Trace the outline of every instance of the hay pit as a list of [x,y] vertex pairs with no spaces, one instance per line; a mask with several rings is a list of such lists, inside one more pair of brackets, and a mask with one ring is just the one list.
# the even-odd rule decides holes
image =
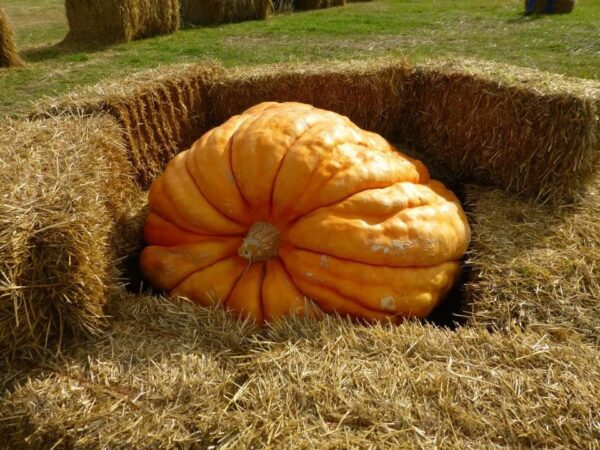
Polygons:
[[178,0],[66,0],[65,4],[67,17],[69,25],[69,32],[65,40],[66,42],[94,46],[111,44],[146,38],[161,34],[167,34],[175,32],[180,27],[180,4]]
[[[435,321],[447,326],[461,315],[465,325],[452,330],[426,323],[365,327],[331,316],[320,322],[289,319],[262,330],[238,322],[220,310],[200,308],[185,301],[124,292],[114,277],[105,281],[115,287],[101,311],[112,318],[101,338],[63,341],[62,354],[38,366],[19,360],[0,362],[1,379],[0,434],[19,445],[64,445],[75,447],[172,447],[197,445],[230,447],[271,445],[285,448],[301,441],[317,448],[363,447],[376,442],[389,447],[449,445],[468,449],[486,441],[495,446],[528,447],[583,447],[600,439],[596,418],[600,365],[597,300],[600,296],[600,231],[597,225],[598,199],[598,83],[565,79],[491,65],[424,64],[416,67],[399,61],[223,70],[217,67],[189,67],[149,72],[119,86],[107,84],[58,100],[37,113],[41,123],[81,114],[104,120],[112,141],[125,143],[125,156],[113,172],[135,180],[130,198],[137,200],[168,159],[212,126],[262,100],[302,101],[346,115],[362,127],[377,131],[426,161],[434,176],[464,194],[474,233],[464,281]],[[524,133],[516,117],[532,117],[543,111],[539,125],[528,129],[527,150],[516,146]],[[140,232],[118,233],[125,240],[115,247],[134,259]],[[471,119],[451,115],[458,101],[453,95],[465,95],[463,109],[474,111]],[[516,97],[512,117],[492,113]],[[112,214],[106,228],[117,222],[135,224],[135,217]],[[54,255],[49,247],[36,256],[45,265]],[[82,188],[78,192],[89,201],[98,190]],[[559,119],[573,125],[568,131],[555,126]],[[29,286],[41,298],[44,286]],[[11,241],[0,233],[0,249]],[[524,164],[527,170],[517,175],[511,173]],[[543,158],[545,170],[533,160]],[[526,150],[531,159],[517,158]]]
[[[594,214],[591,187],[595,182],[599,160],[596,146],[600,139],[600,86],[597,82],[571,79],[496,64],[467,61],[433,62],[412,66],[403,61],[383,60],[306,66],[283,65],[225,70],[213,65],[147,72],[124,82],[129,88],[104,84],[45,106],[50,114],[76,111],[109,114],[119,122],[138,184],[145,190],[172,156],[185,149],[202,133],[261,101],[299,101],[346,115],[362,128],[378,132],[396,144],[399,149],[423,160],[435,176],[455,191],[471,211],[474,229],[474,256],[469,257],[464,279],[469,289],[458,286],[432,319],[442,325],[464,322],[499,328],[536,323],[557,323],[540,308],[514,308],[508,300],[494,310],[499,288],[488,290],[484,285],[503,286],[500,278],[510,261],[518,261],[516,270],[526,273],[528,264],[540,268],[547,256],[532,261],[512,258],[526,247],[511,244],[508,237],[524,229],[514,215],[493,216],[496,209],[485,204],[498,205],[498,210],[529,212],[541,226],[527,232],[530,237],[551,242],[550,252],[563,262],[556,266],[562,268],[569,258],[576,267],[584,267],[598,254],[594,251],[567,254],[552,250],[561,239],[552,235],[552,227],[568,227],[573,248],[583,248],[580,223],[569,218],[575,213],[587,218]],[[584,339],[589,338],[591,326],[559,312],[569,308],[569,294],[584,301],[579,310],[591,310],[589,296],[597,293],[597,276],[577,270],[563,281],[579,287],[553,290],[544,307],[547,312],[555,308],[567,326],[581,327]],[[506,291],[512,299],[524,294],[533,304],[540,301],[537,292],[544,283],[556,282],[560,268],[528,287],[520,282]],[[564,206],[575,201],[581,206],[579,214]],[[493,261],[502,261],[496,272],[485,269]],[[496,248],[485,241],[500,236],[505,231]],[[531,241],[529,251],[544,253]],[[560,122],[572,124],[567,131],[560,127]],[[547,213],[558,207],[564,214]],[[498,254],[506,250],[506,259]],[[501,196],[501,190],[512,192]]]

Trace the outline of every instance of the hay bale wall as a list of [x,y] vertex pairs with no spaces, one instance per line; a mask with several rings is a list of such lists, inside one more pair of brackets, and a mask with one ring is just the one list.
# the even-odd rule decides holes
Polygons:
[[[99,85],[91,89],[98,94],[80,93],[47,108],[52,113],[109,113],[119,121],[139,186],[145,189],[173,155],[185,149],[209,128],[259,102],[268,100],[305,102],[346,115],[364,128],[376,131],[387,137],[420,138],[429,145],[425,156],[456,179],[471,178],[507,189],[513,188],[516,167],[528,167],[530,195],[539,195],[540,178],[545,191],[557,197],[564,195],[564,184],[582,189],[597,162],[597,152],[591,144],[598,138],[595,83],[571,79],[569,86],[546,84],[556,78],[520,78],[510,71],[514,79],[501,78],[494,85],[482,71],[475,73],[456,72],[425,66],[413,68],[402,62],[384,60],[369,63],[343,63],[306,67],[280,65],[227,71],[208,66],[152,71],[120,83]],[[494,266],[498,277],[509,271],[521,246],[509,242],[511,234],[521,231],[522,222],[507,223],[497,220],[488,222],[490,228],[475,237],[475,253],[472,259],[475,273],[484,275],[471,285],[472,321],[484,324],[491,317],[493,326],[502,328],[511,324],[553,323],[548,312],[564,303],[569,295],[574,295],[588,308],[595,292],[596,278],[585,271],[595,254],[575,241],[569,248],[581,248],[583,259],[555,252],[556,257],[562,259],[556,270],[545,273],[543,247],[537,249],[534,270],[545,274],[534,287],[522,283],[520,269],[505,280],[507,288],[486,279],[483,269],[494,261],[501,261]],[[500,210],[540,211],[536,217],[549,219],[552,215],[536,203],[503,207],[502,197],[488,202],[490,215],[497,203]],[[589,340],[592,324],[586,316],[566,318],[566,312],[559,320],[581,329],[583,338]],[[538,289],[547,282],[556,287],[557,305],[540,300]],[[491,252],[488,260],[486,238],[507,242],[505,259]],[[528,86],[519,91],[509,118],[495,113],[494,108],[506,112],[517,84]],[[472,220],[485,222],[486,204],[473,200],[477,216]],[[527,141],[530,157],[524,162],[516,157],[524,151],[514,134]],[[534,116],[545,111],[539,125],[532,127],[528,119],[515,125],[515,120]],[[560,217],[553,222],[540,222],[545,233],[562,223]],[[574,268],[573,277],[558,282],[561,271]],[[501,292],[509,292],[513,302],[495,302]],[[570,127],[566,129],[555,126],[554,111]],[[459,95],[463,95],[467,106],[461,107],[458,99],[444,100],[444,96]],[[559,237],[550,238],[549,251],[565,239]],[[431,78],[432,93],[425,95],[425,82]],[[457,108],[472,115],[466,118],[455,114]],[[426,120],[429,114],[437,124],[437,128]],[[560,144],[564,153],[552,152]],[[525,257],[518,265],[532,262]],[[527,312],[518,313],[521,303]],[[516,314],[530,317],[516,320]],[[501,315],[494,307],[504,308]],[[534,169],[546,170],[538,175]],[[407,129],[406,123],[417,124]],[[500,223],[498,231],[492,227]]]
[[148,188],[155,177],[161,173],[167,162],[179,152],[186,149],[208,129],[207,105],[208,99],[208,79],[219,76],[223,71],[220,67],[212,63],[193,66],[187,65],[149,70],[134,76],[114,82],[105,82],[38,105],[38,110],[33,117],[48,117],[53,115],[88,114],[106,113],[115,118],[121,127],[122,133],[137,182],[142,189]]
[[437,62],[415,66],[404,88],[406,106],[399,121],[398,138],[446,166],[458,176],[543,200],[566,202],[571,201],[587,182],[593,171],[600,152],[600,83],[591,80],[571,79],[505,65],[467,61]]
[[222,77],[212,79],[209,95],[211,118],[211,126],[216,126],[232,115],[238,114],[253,105],[263,101],[297,101],[307,103],[345,115],[363,128],[378,132],[388,137],[395,128],[402,108],[403,87],[410,68],[405,62],[381,60],[380,61],[305,65],[278,65],[253,68],[232,69]]
[[182,0],[181,7],[183,22],[196,25],[212,25],[245,21],[250,20],[265,20],[273,11],[273,4],[271,0]]
[[[118,87],[97,86],[78,97],[75,103],[86,103],[85,96],[95,97],[95,103],[88,101],[84,109],[89,112],[107,111],[117,118],[124,129],[134,165],[142,186],[147,187],[169,158],[187,147],[207,129],[259,102],[268,100],[305,102],[346,115],[363,128],[378,132],[408,151],[415,151],[459,178],[497,187],[543,201],[569,203],[589,181],[600,156],[600,83],[591,80],[571,79],[510,66],[469,61],[433,62],[412,67],[403,61],[383,59],[375,61],[302,65],[276,65],[224,70],[211,64],[189,67],[190,72],[180,69],[149,72],[136,83],[132,80],[121,80]],[[164,128],[163,116],[168,116],[168,130]],[[136,88],[123,88],[126,83]]]
[[64,41],[71,43],[81,43],[92,46],[126,42],[137,39],[147,38],[155,35],[172,33],[179,29],[180,21],[180,5],[179,0],[65,0],[67,18],[69,25],[69,32]]
[[0,68],[5,67],[17,67],[22,66],[25,64],[18,53],[14,38],[14,35],[8,17],[4,11],[0,7]]
[[108,118],[55,118],[41,121],[4,123],[0,135],[0,222],[0,355],[32,352],[61,343],[63,334],[84,335],[97,332],[105,321],[103,307],[116,286],[120,285],[119,259],[134,251],[139,242],[140,220],[136,213],[145,203],[135,186],[116,123]]
[[600,222],[600,173],[575,205],[568,208],[554,209],[508,195],[500,191],[471,185],[467,192],[471,214],[473,235],[470,253],[470,265],[474,268],[468,288],[469,296],[469,314],[471,325],[507,329],[516,325],[572,341],[585,341],[600,347],[600,309],[597,304],[600,296]]
[[155,448],[296,448],[300,442],[303,448],[370,448],[375,442],[379,448],[480,448],[483,442],[488,448],[587,448],[600,437],[597,421],[600,354],[598,348],[575,342],[553,342],[537,332],[489,333],[485,330],[464,328],[454,332],[409,322],[399,326],[362,326],[332,318],[320,322],[286,321],[260,333],[225,316],[222,312],[147,297],[131,296],[115,303],[115,320],[104,338],[66,351],[63,358],[47,362],[47,369],[35,370],[0,396],[0,433],[12,448]]

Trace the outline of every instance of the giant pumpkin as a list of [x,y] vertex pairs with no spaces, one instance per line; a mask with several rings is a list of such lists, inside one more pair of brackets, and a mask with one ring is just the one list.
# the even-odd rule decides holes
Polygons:
[[305,104],[265,102],[251,108],[204,134],[193,146],[170,161],[162,175],[153,182],[149,195],[150,210],[143,234],[148,245],[141,254],[141,270],[155,287],[209,306],[217,302],[241,316],[261,323],[292,314],[302,315],[327,312],[375,320],[427,316],[457,280],[461,259],[471,238],[468,223],[457,198],[440,183],[431,179],[425,165],[399,152],[380,136],[359,128],[346,117]]

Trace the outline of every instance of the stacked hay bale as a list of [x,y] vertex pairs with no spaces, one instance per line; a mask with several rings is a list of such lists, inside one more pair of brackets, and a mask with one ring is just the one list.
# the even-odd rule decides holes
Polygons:
[[179,0],[66,0],[65,4],[67,17],[69,25],[69,32],[64,41],[89,45],[103,45],[123,42],[150,37],[155,35],[173,33],[179,28],[180,16],[180,5]]
[[127,155],[133,167],[133,172],[139,186],[144,189],[148,188],[153,179],[161,173],[167,162],[179,152],[186,149],[202,134],[208,130],[208,80],[219,76],[223,71],[217,64],[207,63],[199,65],[184,65],[167,68],[153,69],[113,82],[106,82],[77,91],[57,99],[40,103],[34,117],[50,117],[54,115],[75,114],[92,114],[105,113],[113,117],[119,123],[126,146]]
[[4,11],[0,7],[0,68],[5,67],[14,67],[23,66],[24,62],[19,55],[16,47],[12,30],[8,17]]
[[41,105],[29,122],[8,122],[0,135],[0,159],[5,170],[0,176],[2,195],[0,199],[0,290],[0,355],[38,353],[47,347],[62,347],[64,334],[79,336],[98,333],[106,322],[105,309],[109,299],[118,294],[127,277],[137,277],[137,253],[141,244],[141,230],[146,204],[144,190],[175,154],[186,148],[207,129],[206,100],[207,95],[206,78],[220,69],[212,65],[150,71],[119,82],[102,84]]
[[405,80],[410,72],[410,66],[403,61],[393,60],[376,60],[367,62],[333,63],[305,65],[277,65],[249,68],[232,69],[222,76],[212,80],[209,95],[211,107],[211,126],[216,126],[232,115],[240,113],[251,106],[264,101],[294,101],[303,102],[347,116],[358,125],[365,129],[372,130],[389,137],[396,126],[402,108]]
[[597,146],[600,141],[600,82],[574,79],[506,65],[473,61],[433,61],[415,67],[405,83],[405,105],[397,132],[398,139],[422,152],[436,162],[446,166],[458,177],[526,195],[540,200],[563,203],[574,199],[593,174],[598,155]]
[[144,207],[143,195],[137,190],[125,154],[117,124],[108,118],[89,117],[85,118],[55,118],[31,122],[6,122],[0,133],[0,161],[3,168],[0,177],[0,355],[36,352],[60,342],[64,334],[84,335],[97,333],[105,321],[103,309],[108,299],[121,284],[120,259],[134,251],[139,243],[140,224],[139,209]]
[[184,23],[196,25],[212,25],[245,21],[250,20],[264,20],[273,12],[273,4],[271,0],[182,0],[181,10]]

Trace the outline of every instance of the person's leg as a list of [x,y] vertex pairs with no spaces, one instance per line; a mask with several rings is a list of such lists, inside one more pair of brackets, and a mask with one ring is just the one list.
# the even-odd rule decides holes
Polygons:
[[550,13],[554,12],[555,0],[547,0],[545,11],[546,13]]

